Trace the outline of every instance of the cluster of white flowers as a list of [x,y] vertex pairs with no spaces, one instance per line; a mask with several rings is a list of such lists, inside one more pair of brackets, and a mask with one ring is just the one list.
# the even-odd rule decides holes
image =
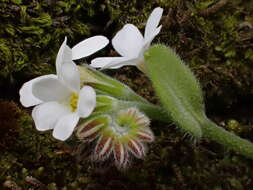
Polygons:
[[[72,49],[67,45],[67,39],[66,37],[60,48],[56,60],[56,75],[52,74],[38,77],[25,83],[20,90],[20,101],[24,107],[34,106],[32,113],[36,128],[40,131],[43,131],[53,129],[53,134],[54,138],[64,141],[71,136],[80,118],[86,118],[91,114],[96,106],[96,92],[91,86],[83,86],[81,89],[80,80],[80,74],[77,67],[73,61],[90,55],[105,47],[110,42],[105,36],[94,36],[83,41],[74,46]],[[154,38],[161,30],[161,26],[158,27],[163,11],[160,7],[153,10],[153,11],[147,21],[144,38],[136,26],[127,23],[115,36],[112,40],[112,44],[114,48],[122,57],[104,57],[93,59],[91,62],[91,66],[95,68],[100,68],[115,69],[127,65],[136,65],[140,70],[144,71],[144,53],[149,47],[151,42]]]

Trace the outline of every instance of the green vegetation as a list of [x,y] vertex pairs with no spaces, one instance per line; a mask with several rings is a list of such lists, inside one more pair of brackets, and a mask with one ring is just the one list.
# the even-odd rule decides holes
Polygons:
[[[151,127],[156,135],[156,141],[149,148],[150,152],[144,161],[136,160],[128,171],[118,171],[114,168],[107,168],[102,165],[91,163],[84,159],[78,162],[68,146],[51,138],[51,132],[40,133],[34,128],[29,109],[21,109],[18,104],[17,93],[22,83],[34,77],[47,73],[54,73],[54,62],[57,51],[65,36],[69,37],[69,45],[73,46],[79,41],[93,35],[103,34],[110,38],[126,23],[133,23],[143,30],[148,16],[154,7],[159,6],[165,9],[162,21],[163,29],[154,42],[162,42],[172,47],[190,67],[200,81],[204,93],[207,112],[210,118],[224,128],[245,138],[253,141],[252,110],[253,90],[253,71],[252,67],[253,57],[252,45],[253,35],[253,1],[247,0],[201,0],[197,1],[183,0],[132,0],[127,3],[123,0],[110,0],[104,1],[94,0],[64,0],[60,1],[50,0],[31,1],[27,0],[0,0],[0,98],[10,99],[17,103],[5,100],[0,102],[0,129],[2,135],[0,141],[0,189],[12,189],[26,189],[30,187],[44,189],[128,189],[166,190],[170,189],[225,190],[234,189],[238,190],[251,189],[253,185],[253,167],[252,160],[248,160],[234,152],[226,150],[221,146],[209,140],[204,139],[196,145],[188,138],[183,138],[183,134],[173,126],[166,126],[162,123],[153,122]],[[116,71],[108,71],[109,74],[124,82],[143,96],[153,102],[158,103],[148,79],[135,68],[126,67]],[[108,55],[117,55],[107,47],[101,54]]]

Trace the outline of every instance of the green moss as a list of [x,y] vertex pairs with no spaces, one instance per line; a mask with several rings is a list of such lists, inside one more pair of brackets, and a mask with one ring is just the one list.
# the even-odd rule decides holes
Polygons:
[[[65,36],[68,36],[70,46],[90,36],[98,34],[104,34],[111,39],[116,32],[126,23],[136,24],[143,32],[146,20],[153,8],[159,6],[165,9],[162,21],[163,29],[153,43],[161,42],[174,48],[189,65],[199,79],[205,94],[208,111],[221,126],[240,135],[245,138],[252,139],[252,116],[246,114],[238,109],[243,99],[252,97],[253,75],[252,64],[253,56],[252,49],[253,1],[233,0],[213,12],[213,7],[218,1],[201,0],[197,1],[183,0],[150,0],[142,1],[132,0],[127,3],[123,0],[92,1],[66,0],[57,1],[53,0],[32,1],[16,0],[0,0],[0,85],[5,87],[14,86],[36,76],[54,72],[55,56]],[[128,171],[118,171],[114,168],[106,168],[85,161],[82,165],[76,162],[74,157],[70,155],[69,149],[60,142],[52,139],[51,132],[39,132],[35,129],[32,119],[27,113],[15,106],[22,114],[18,116],[12,126],[18,126],[13,133],[8,130],[5,134],[14,134],[8,142],[1,137],[0,143],[7,144],[8,150],[1,147],[0,160],[0,185],[9,180],[25,190],[37,186],[26,181],[27,175],[32,176],[50,189],[155,189],[159,190],[176,189],[199,189],[203,190],[216,189],[250,189],[252,185],[253,167],[251,161],[240,156],[233,152],[229,152],[218,145],[205,139],[196,147],[190,140],[183,138],[177,129],[153,122],[152,127],[156,135],[156,141],[150,148],[149,154],[144,161],[136,160]],[[119,70],[108,72],[129,85],[140,94],[151,101],[158,103],[153,90],[147,78],[134,68],[126,67]],[[235,116],[223,108],[235,107],[236,112]],[[103,52],[106,57],[111,50],[108,48]],[[10,94],[10,100],[16,95]],[[245,113],[252,113],[251,108]],[[208,13],[200,15],[201,11]],[[12,123],[12,119],[6,121]]]
[[[0,69],[0,78],[5,79],[14,79],[14,82],[20,80],[17,76],[26,78],[35,76],[35,75],[53,72],[52,65],[54,65],[55,57],[59,47],[65,36],[68,36],[70,41],[79,41],[90,35],[90,30],[87,18],[91,15],[88,15],[86,10],[90,9],[95,5],[89,1],[84,1],[80,5],[77,0],[67,1],[57,1],[55,5],[50,4],[49,1],[36,2],[26,1],[15,1],[9,2],[1,0],[0,3],[1,20],[0,33],[0,60],[1,64]],[[40,69],[34,70],[39,67]],[[20,76],[20,71],[22,71]]]

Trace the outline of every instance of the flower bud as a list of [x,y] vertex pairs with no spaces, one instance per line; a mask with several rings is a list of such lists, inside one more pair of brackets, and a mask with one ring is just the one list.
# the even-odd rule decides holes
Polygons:
[[93,118],[80,125],[77,130],[77,136],[80,140],[85,142],[87,141],[91,142],[92,140],[95,143],[94,150],[91,156],[95,161],[103,161],[110,158],[113,158],[115,166],[120,169],[125,168],[130,164],[131,157],[141,159],[145,156],[147,152],[147,148],[146,143],[154,142],[154,136],[149,126],[150,122],[148,118],[136,108],[129,108],[105,115],[100,115]]
[[76,135],[80,140],[86,142],[93,141],[96,137],[100,135],[100,133],[102,130],[102,128],[106,128],[109,125],[110,121],[110,117],[106,115],[98,115],[100,116],[93,117],[87,121],[82,124],[78,126],[77,130]]

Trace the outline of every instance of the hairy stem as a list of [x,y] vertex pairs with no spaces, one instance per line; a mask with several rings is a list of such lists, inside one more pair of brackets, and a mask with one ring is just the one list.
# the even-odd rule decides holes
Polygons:
[[250,158],[253,158],[253,143],[250,142],[250,141],[240,138],[240,137],[233,134],[218,126],[213,122],[208,119],[206,119],[206,122],[202,125],[203,135],[207,137],[237,152],[238,152],[243,155]]

